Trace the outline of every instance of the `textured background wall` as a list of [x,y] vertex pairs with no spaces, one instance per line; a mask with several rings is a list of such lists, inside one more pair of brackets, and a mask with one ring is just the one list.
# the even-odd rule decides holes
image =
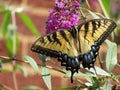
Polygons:
[[[25,6],[25,11],[24,11],[31,19],[41,34],[44,35],[45,33],[45,23],[49,14],[49,9],[53,7],[54,3],[52,0],[12,0],[12,6],[20,7],[18,6],[22,5]],[[24,54],[28,54],[34,58],[38,62],[36,63],[40,63],[40,61],[35,53],[31,52],[30,48],[33,43],[38,37],[34,36],[22,22],[18,16],[16,15],[16,22],[18,26],[17,29],[18,36],[20,41],[20,45],[19,49],[17,53],[17,55]],[[37,85],[39,86],[45,90],[47,90],[47,87],[45,85],[41,76],[41,74],[37,75],[35,73],[31,67],[26,64],[24,64],[27,69],[28,73],[29,73],[28,77],[25,78],[21,72],[19,70],[16,74],[17,78],[18,88],[20,88],[27,85]],[[75,84],[70,84],[70,80],[68,79],[64,79],[62,74],[56,71],[51,70],[52,86],[53,88],[64,87],[68,87],[69,85],[73,86]],[[7,73],[3,72],[5,73],[0,73],[0,85],[6,85],[7,86],[13,89],[14,89],[13,81],[13,77],[12,72],[8,73]],[[0,55],[3,56],[8,56],[8,54],[5,46],[5,42],[0,38]],[[3,65],[3,68],[12,71],[12,65],[10,64],[7,64]],[[0,3],[4,3],[4,4],[8,3],[9,0],[0,0]],[[0,25],[3,18],[4,17],[0,16]],[[21,64],[23,64],[22,62]],[[3,86],[0,86],[1,87]]]
[[[13,4],[14,5],[18,7],[21,5],[26,7],[24,12],[30,17],[37,28],[42,35],[46,34],[45,33],[45,23],[47,20],[49,14],[48,10],[54,6],[54,4],[53,0],[12,0]],[[30,50],[32,43],[39,37],[35,37],[22,22],[16,14],[18,29],[17,27],[17,31],[19,36],[20,41],[20,45],[19,49],[17,53],[17,55],[22,54],[28,54],[33,57],[34,57],[38,64],[40,61],[35,53],[31,52]],[[19,70],[17,73],[16,73],[18,85],[19,88],[28,85],[37,85],[43,88],[45,89],[43,90],[47,90],[47,88],[44,83],[42,79],[40,72],[39,75],[35,75],[35,74],[32,68],[30,68],[26,63],[25,65],[27,68],[29,74],[28,77],[25,78]],[[74,83],[72,84],[70,83],[70,79],[63,78],[64,75],[56,71],[51,70],[52,83],[53,87],[52,85],[53,88],[64,87],[71,87],[75,85]],[[11,88],[14,88],[13,83],[13,79],[12,72],[8,73],[0,73],[0,85],[3,84]],[[0,55],[6,56],[8,55],[7,52],[5,45],[5,42],[0,38]],[[2,67],[10,70],[12,70],[12,65],[10,64],[6,64]],[[103,55],[102,53],[103,58],[105,58],[106,46],[104,46],[102,47]],[[10,0],[0,0],[0,3],[6,3]],[[0,18],[0,24],[1,26],[2,17],[1,15]],[[118,69],[115,70],[119,75],[118,70]],[[120,53],[120,50],[117,52]],[[100,10],[100,8],[97,9]]]

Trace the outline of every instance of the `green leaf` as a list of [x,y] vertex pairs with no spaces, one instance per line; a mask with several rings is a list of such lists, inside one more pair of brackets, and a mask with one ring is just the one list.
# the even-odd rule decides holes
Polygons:
[[3,64],[11,62],[11,60],[10,59],[6,60],[8,59],[4,60],[2,60],[2,62]]
[[[77,72],[79,73],[75,73],[73,77],[73,81],[75,79],[74,76],[82,76],[86,78],[90,83],[92,81],[90,80],[91,74],[87,72]],[[66,78],[71,77],[71,72],[70,71],[66,71],[66,74],[63,76]]]
[[97,73],[97,75],[108,76],[110,76],[110,74],[104,70],[96,66],[94,68],[96,69],[90,68],[90,71],[95,74]]
[[93,12],[89,10],[88,11],[92,16],[94,19],[99,19],[100,17]]
[[44,90],[38,86],[32,85],[27,85],[29,86],[25,86],[20,89],[21,90]]
[[106,67],[109,73],[110,72],[111,72],[116,64],[117,64],[117,45],[115,43],[111,42],[108,40],[106,40],[106,42],[109,48],[108,49],[106,57]]
[[92,74],[91,76],[91,73],[85,72],[79,72],[74,74],[76,75],[74,76],[81,76],[85,77],[85,79],[91,83],[92,83],[91,78]]
[[51,78],[50,73],[48,68],[44,67],[42,67],[42,77],[45,83],[49,90],[52,90],[51,85]]
[[38,31],[29,17],[23,13],[18,13],[19,16],[23,22],[29,29],[32,33],[36,35],[40,35]]
[[26,68],[20,65],[16,64],[13,68],[15,72],[17,70],[21,70],[24,76],[27,77],[28,76]]
[[7,50],[10,56],[13,56],[13,40],[10,38],[9,37],[6,41],[6,44]]
[[96,89],[100,88],[100,84],[97,78],[98,77],[92,77],[92,86],[93,90],[97,90]]
[[33,58],[27,55],[23,55],[24,59],[25,58],[35,71],[37,74],[39,70],[39,69],[37,64]]
[[44,63],[51,58],[45,55],[39,54],[38,55],[38,56],[43,63]]
[[105,11],[106,11],[108,16],[110,17],[110,12],[111,4],[111,0],[101,0],[102,4],[104,7]]
[[106,81],[103,87],[103,90],[112,90],[112,86],[109,80],[106,80]]
[[4,17],[3,16],[2,27],[2,33],[3,37],[5,37],[8,31],[8,29],[7,29],[11,19],[11,15],[10,11],[6,11]]
[[89,0],[85,0],[88,7],[90,10],[90,5],[88,1]]
[[[66,71],[66,73],[64,75],[65,78],[71,77],[71,72],[70,71]],[[77,74],[79,77],[79,72]],[[73,74],[76,75],[76,74],[77,73]]]
[[16,26],[14,26],[10,24],[8,27],[8,31],[6,37],[7,38],[6,41],[6,45],[9,55],[12,56],[16,53],[18,49],[19,41],[18,36],[16,34],[15,29],[16,31]]
[[0,72],[7,73],[11,73],[11,71],[7,69],[2,68]]

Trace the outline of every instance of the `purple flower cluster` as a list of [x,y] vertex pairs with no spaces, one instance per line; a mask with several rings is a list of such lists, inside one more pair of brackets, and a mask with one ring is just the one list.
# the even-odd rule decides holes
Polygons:
[[73,27],[71,26],[77,25],[77,24],[79,20],[79,10],[78,10],[80,6],[80,2],[82,1],[79,0],[54,0],[55,2],[55,8],[50,10],[50,15],[49,15],[46,27],[47,32],[45,33],[49,33],[55,31],[53,30],[66,29],[70,29]]

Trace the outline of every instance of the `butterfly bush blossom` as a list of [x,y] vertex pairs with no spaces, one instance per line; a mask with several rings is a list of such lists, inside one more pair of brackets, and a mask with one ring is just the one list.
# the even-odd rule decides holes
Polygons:
[[54,9],[51,9],[50,11],[50,15],[49,15],[46,27],[47,32],[45,33],[48,33],[52,32],[56,30],[63,29],[70,29],[73,27],[71,26],[77,25],[77,24],[79,20],[79,13],[80,15],[78,8],[79,10],[81,0],[53,0],[55,1],[55,5]]

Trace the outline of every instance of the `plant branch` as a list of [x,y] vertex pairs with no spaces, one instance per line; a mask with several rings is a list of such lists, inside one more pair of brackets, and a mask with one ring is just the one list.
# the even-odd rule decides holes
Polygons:
[[[20,62],[27,63],[28,64],[30,63],[26,60],[21,60],[14,57],[14,58],[4,56],[0,56],[1,59],[6,60],[6,59],[9,60],[14,60]],[[65,74],[65,73],[66,72],[61,69],[55,68],[48,65],[45,65],[47,66],[40,64],[36,64],[41,67],[46,67],[46,68],[54,70],[62,73]]]
[[[16,35],[15,30],[12,31],[14,32],[13,39],[13,54],[12,52],[13,56],[14,57],[16,53]],[[19,90],[18,89],[17,81],[16,74],[13,70],[13,78],[14,86],[15,90]],[[15,13],[14,11],[11,12],[12,24],[14,26],[16,26],[16,22]],[[12,61],[13,66],[17,63],[14,61]]]
[[105,17],[109,19],[109,17],[103,5],[101,0],[98,0],[99,3],[101,8],[102,8],[103,14],[104,12]]

